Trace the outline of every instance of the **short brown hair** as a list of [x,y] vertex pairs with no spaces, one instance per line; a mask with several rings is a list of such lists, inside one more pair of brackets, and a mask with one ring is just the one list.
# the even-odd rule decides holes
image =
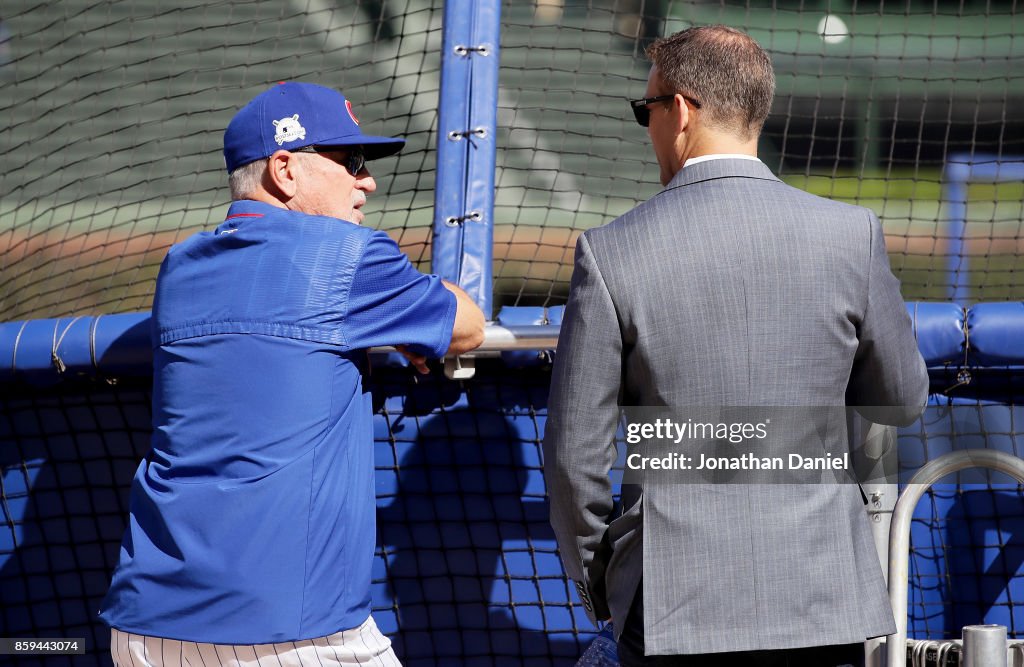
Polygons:
[[751,36],[722,24],[690,28],[657,40],[647,48],[647,56],[657,68],[662,79],[677,92],[692,96],[701,103],[701,111],[712,124],[748,138],[758,135],[770,111],[775,87],[775,79],[770,57]]

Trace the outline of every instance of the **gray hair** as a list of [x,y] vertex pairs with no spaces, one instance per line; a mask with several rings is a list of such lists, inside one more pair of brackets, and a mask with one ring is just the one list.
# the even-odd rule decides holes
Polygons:
[[230,196],[233,201],[250,198],[261,186],[263,174],[268,164],[268,159],[261,159],[238,167],[230,173],[228,182],[230,191]]
[[676,92],[692,96],[701,103],[701,112],[711,124],[749,139],[759,134],[770,111],[775,88],[775,77],[769,56],[755,40],[741,31],[722,25],[690,28],[657,40],[648,47],[646,54],[657,68],[662,80]]

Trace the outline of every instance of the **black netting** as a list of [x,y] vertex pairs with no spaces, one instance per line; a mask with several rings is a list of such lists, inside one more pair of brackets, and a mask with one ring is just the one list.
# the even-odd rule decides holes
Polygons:
[[[1024,151],[1024,47],[1015,0],[957,3],[684,2],[663,0],[509,0],[503,3],[495,235],[495,301],[505,305],[552,305],[565,300],[575,237],[656,193],[658,174],[648,138],[633,122],[625,99],[642,95],[648,67],[641,50],[652,37],[693,24],[720,22],[746,29],[773,53],[779,92],[760,147],[763,160],[794,186],[875,209],[885,225],[892,261],[908,299],[947,299],[954,285],[966,286],[968,300],[1024,299],[1021,258],[1024,187],[1016,165]],[[402,135],[410,142],[402,155],[373,164],[380,188],[366,209],[367,224],[389,231],[422,268],[428,267],[441,33],[442,0],[344,0],[180,2],[171,5],[135,0],[7,0],[0,11],[0,142],[8,163],[0,177],[0,320],[148,309],[159,264],[169,244],[219,222],[228,203],[219,137],[238,106],[279,79],[314,81],[346,91],[368,131]],[[375,614],[409,664],[523,664],[570,664],[591,631],[562,574],[547,522],[539,455],[548,377],[541,371],[512,372],[497,368],[462,386],[398,372],[382,374],[376,440],[382,549],[375,565]],[[149,441],[149,397],[144,387],[92,385],[44,391],[5,387],[0,402],[0,511],[0,636],[85,636],[97,661],[107,637],[94,620],[123,531],[127,484]],[[919,508],[912,565],[911,630],[919,636],[949,637],[980,616],[1017,628],[1014,606],[1021,598],[1020,493],[969,488],[934,491]],[[965,163],[1010,165],[1004,182],[950,168]]]
[[[24,388],[3,387],[0,402],[0,511],[3,517],[0,538],[0,637],[84,638],[92,656],[87,664],[97,664],[109,640],[109,631],[95,618],[112,573],[126,521],[128,506],[128,488],[138,463],[148,450],[151,426],[148,390],[94,386],[75,390],[37,393]],[[81,655],[45,658],[24,657],[20,664],[70,665],[83,663]]]
[[[657,165],[645,130],[634,123],[625,99],[643,97],[649,65],[642,50],[653,37],[698,24],[722,23],[748,31],[771,53],[778,80],[775,102],[760,144],[760,157],[788,183],[823,196],[868,206],[883,220],[894,270],[901,277],[905,299],[1015,300],[1024,297],[1021,251],[1024,187],[1024,119],[1015,111],[1024,101],[1024,41],[1018,36],[1019,4],[1008,0],[984,3],[862,2],[640,0],[503,2],[495,261],[497,304],[546,305],[565,302],[575,239],[583,229],[606,222],[659,190]],[[962,181],[964,207],[943,171],[956,160],[1013,163],[997,185],[982,177]],[[954,285],[966,286],[963,294],[953,295]]]
[[[982,3],[856,3],[840,7],[797,1],[693,2],[658,0],[508,0],[502,6],[495,267],[497,305],[559,304],[566,296],[574,239],[582,229],[608,221],[657,191],[657,170],[646,133],[632,122],[625,100],[642,94],[648,66],[641,52],[652,37],[693,24],[722,22],[748,30],[773,54],[779,89],[761,146],[761,155],[786,181],[822,195],[872,207],[885,223],[892,260],[909,300],[950,298],[954,285],[965,286],[964,300],[1021,299],[1022,176],[1012,169],[1007,183],[951,179],[947,168],[956,160],[1015,162],[1024,152],[1024,122],[1015,111],[1024,101],[1024,42],[1015,35],[1019,9],[1011,0]],[[220,220],[227,202],[219,133],[243,101],[277,80],[308,80],[341,88],[354,99],[365,127],[405,136],[411,142],[401,156],[374,164],[381,187],[368,206],[368,224],[390,231],[417,262],[427,267],[439,82],[442,0],[229,1],[166,6],[135,0],[70,0],[56,4],[16,0],[4,4],[0,34],[1,111],[8,120],[0,130],[9,165],[0,176],[0,320],[148,308],[158,264],[169,244]]]
[[[439,371],[423,379],[406,370],[375,368],[375,446],[379,546],[373,573],[374,616],[382,631],[391,636],[404,665],[547,665],[569,667],[595,633],[563,574],[549,520],[540,454],[550,374],[543,370],[515,371],[496,363],[484,363],[476,379],[462,384],[446,381]],[[150,404],[149,389],[91,384],[47,390],[8,387],[0,402],[0,637],[85,637],[89,655],[73,659],[74,664],[107,664],[108,630],[95,617],[110,580],[127,517],[128,490],[136,467],[149,448]],[[22,664],[70,665],[73,658],[21,658]]]
[[[595,633],[563,572],[549,523],[541,454],[550,373],[543,369],[513,370],[498,362],[480,362],[477,377],[458,384],[436,373],[424,379],[405,369],[375,368],[375,448],[379,546],[372,582],[374,617],[406,665],[571,665]],[[126,520],[128,489],[136,467],[149,448],[150,398],[147,387],[93,383],[46,390],[6,387],[0,405],[0,637],[85,637],[90,653],[73,664],[105,664],[108,632],[95,616],[107,588]],[[939,484],[918,506],[912,528],[909,611],[910,636],[933,639],[959,637],[963,625],[987,622],[1007,625],[1011,637],[1020,636],[1019,607],[1024,597],[1024,496],[1014,487],[989,488],[969,480],[960,488]],[[983,446],[1019,453],[1024,449],[1019,405],[995,405],[978,412],[982,419],[956,418],[942,411],[901,433],[901,447],[911,465],[924,435],[939,450],[954,432]],[[21,664],[71,665],[71,658],[23,658]]]
[[[936,640],[961,638],[963,626],[990,623],[1007,626],[1010,638],[1024,635],[1024,618],[1018,608],[1024,601],[1024,493],[1014,480],[1000,473],[990,474],[977,469],[968,469],[943,479],[928,491],[917,506],[911,528],[910,586],[908,628],[910,636]],[[925,462],[950,451],[976,448],[997,450],[1020,457],[1024,454],[1024,407],[1017,404],[958,401],[953,404],[930,407],[918,423],[902,431],[901,462],[913,473]]]
[[16,0],[3,4],[0,67],[2,85],[0,139],[8,163],[0,178],[0,320],[142,310],[150,306],[156,272],[169,245],[222,220],[228,200],[221,146],[222,131],[238,108],[278,80],[319,82],[347,93],[366,132],[402,136],[409,142],[401,155],[371,164],[379,186],[366,209],[366,224],[389,231],[416,263],[425,261],[433,198],[434,167],[431,157],[439,84],[441,3],[397,3],[384,0],[276,2],[258,1],[153,3],[139,0],[69,0],[56,3]]

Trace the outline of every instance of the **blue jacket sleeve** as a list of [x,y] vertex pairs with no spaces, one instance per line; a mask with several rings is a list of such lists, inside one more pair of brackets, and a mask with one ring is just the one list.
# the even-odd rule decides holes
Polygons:
[[415,269],[393,240],[384,232],[375,232],[369,238],[353,274],[343,326],[347,342],[353,348],[406,344],[418,353],[438,357],[443,356],[450,344],[456,313],[456,297],[443,285],[439,276],[423,274]]

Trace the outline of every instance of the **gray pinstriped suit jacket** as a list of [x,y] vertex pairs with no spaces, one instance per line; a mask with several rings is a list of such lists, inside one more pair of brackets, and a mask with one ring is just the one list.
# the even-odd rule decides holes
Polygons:
[[578,241],[570,298],[564,317],[554,369],[544,445],[545,470],[553,523],[566,573],[576,582],[592,620],[611,614],[620,630],[642,576],[646,652],[650,655],[705,653],[852,643],[896,631],[860,492],[856,484],[776,485],[653,485],[623,488],[623,515],[614,514],[607,474],[615,459],[614,435],[619,405],[699,406],[923,406],[927,396],[927,375],[895,277],[890,270],[880,223],[869,210],[819,198],[783,184],[760,162],[721,158],[686,167],[656,196],[604,227],[588,230]]

